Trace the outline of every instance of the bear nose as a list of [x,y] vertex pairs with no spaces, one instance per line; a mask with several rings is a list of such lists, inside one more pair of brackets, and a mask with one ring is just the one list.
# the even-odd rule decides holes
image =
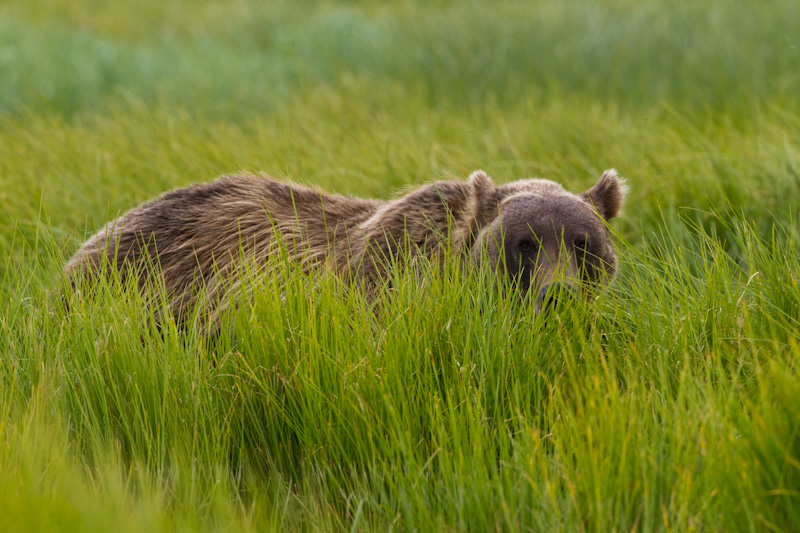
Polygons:
[[577,289],[571,285],[559,282],[544,285],[539,291],[537,299],[538,308],[547,315],[550,312],[561,302],[577,297],[578,293]]

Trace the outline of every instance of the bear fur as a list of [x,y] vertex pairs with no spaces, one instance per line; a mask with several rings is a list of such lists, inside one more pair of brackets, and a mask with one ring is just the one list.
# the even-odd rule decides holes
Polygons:
[[240,175],[225,177],[214,182],[173,190],[130,211],[108,224],[88,240],[69,261],[64,270],[76,288],[90,282],[99,271],[115,269],[124,276],[134,271],[141,288],[161,277],[170,299],[171,310],[180,323],[198,304],[213,322],[221,309],[232,304],[230,296],[240,282],[240,263],[248,258],[263,266],[284,252],[306,272],[325,265],[344,277],[372,287],[383,279],[392,258],[420,255],[433,259],[446,246],[479,263],[488,260],[498,277],[510,280],[524,292],[536,291],[539,308],[554,276],[560,272],[567,286],[579,289],[584,285],[609,283],[616,273],[617,260],[605,222],[619,215],[626,188],[614,169],[606,171],[586,193],[575,195],[550,180],[528,179],[497,187],[483,171],[474,171],[467,181],[442,181],[423,186],[397,199],[385,201],[345,197],[279,181],[265,175]]

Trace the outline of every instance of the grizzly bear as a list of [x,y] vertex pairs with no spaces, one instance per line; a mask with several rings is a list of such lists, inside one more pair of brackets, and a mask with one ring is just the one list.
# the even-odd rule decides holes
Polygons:
[[474,171],[467,181],[439,181],[419,188],[397,199],[386,201],[360,199],[329,194],[262,175],[237,175],[172,191],[130,211],[105,226],[82,246],[64,268],[74,287],[90,282],[99,271],[115,269],[124,275],[134,272],[141,287],[161,277],[176,319],[183,322],[196,306],[214,323],[221,309],[231,305],[231,293],[241,282],[241,263],[245,258],[265,266],[281,252],[307,272],[324,265],[343,277],[371,287],[384,280],[392,258],[422,255],[434,260],[445,246],[477,264],[487,260],[496,276],[524,294],[531,293],[538,310],[550,306],[558,295],[583,293],[586,286],[608,284],[616,273],[617,260],[606,222],[619,215],[627,187],[615,170],[607,170],[586,193],[575,195],[548,180],[527,179],[496,187],[484,171]]

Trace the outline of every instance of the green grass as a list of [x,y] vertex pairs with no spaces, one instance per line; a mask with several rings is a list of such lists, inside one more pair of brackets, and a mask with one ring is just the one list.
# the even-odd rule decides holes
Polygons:
[[[0,6],[0,399],[0,529],[7,531],[430,530],[792,530],[800,527],[800,341],[800,205],[800,10],[795,2],[605,2],[295,2],[9,1]],[[594,303],[570,308],[547,320],[493,290],[486,274],[451,262],[442,273],[423,266],[396,274],[396,289],[368,298],[325,273],[308,277],[283,264],[282,281],[252,277],[253,303],[223,321],[231,336],[212,342],[168,328],[158,333],[136,292],[104,279],[95,300],[71,299],[69,313],[53,302],[62,286],[61,267],[88,234],[119,213],[171,188],[242,170],[259,170],[338,193],[385,198],[416,184],[484,169],[500,183],[535,175],[559,181],[575,192],[587,189],[610,166],[629,178],[631,193],[614,237],[620,257],[620,279]]]

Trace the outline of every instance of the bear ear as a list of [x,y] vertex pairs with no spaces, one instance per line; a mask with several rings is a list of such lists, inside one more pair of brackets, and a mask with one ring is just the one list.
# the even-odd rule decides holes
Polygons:
[[619,177],[615,169],[611,169],[605,171],[594,186],[588,191],[582,195],[582,198],[590,203],[605,220],[609,220],[618,216],[620,212],[624,198],[627,192],[627,185],[624,179]]
[[497,216],[496,210],[495,187],[490,177],[483,170],[476,170],[470,174],[468,181],[469,188],[470,202],[469,210],[474,221],[474,224],[481,226]]
[[489,176],[482,170],[474,170],[470,175],[468,179],[469,184],[477,191],[481,191],[482,192],[490,190],[494,188],[493,182]]

